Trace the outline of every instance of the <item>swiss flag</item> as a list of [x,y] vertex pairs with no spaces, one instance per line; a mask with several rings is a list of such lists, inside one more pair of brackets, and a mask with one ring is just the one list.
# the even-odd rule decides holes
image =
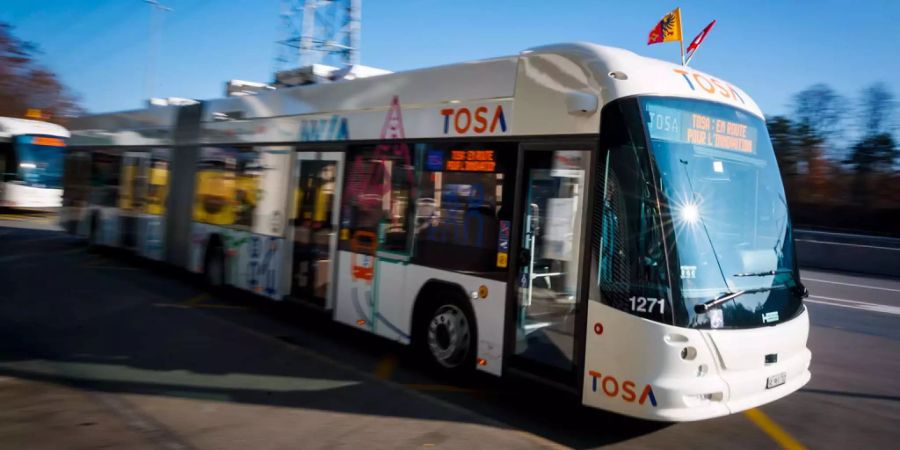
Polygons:
[[716,20],[714,20],[706,26],[691,42],[686,51],[686,55],[689,60],[693,53],[699,46],[703,41],[716,22]]

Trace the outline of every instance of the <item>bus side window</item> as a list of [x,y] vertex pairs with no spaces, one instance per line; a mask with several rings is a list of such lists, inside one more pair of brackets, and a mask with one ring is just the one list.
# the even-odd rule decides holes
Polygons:
[[[341,249],[371,254],[374,248],[398,252],[408,252],[410,245],[410,218],[411,202],[414,198],[415,179],[413,154],[411,145],[398,143],[363,146],[351,148],[343,198],[341,220]],[[368,245],[353,245],[361,239],[368,241],[370,236],[376,236],[378,246]]]
[[204,147],[201,151],[201,156],[196,175],[194,210],[194,220],[215,225],[236,225],[248,227],[252,226],[253,215],[257,201],[261,169],[258,154],[252,149],[229,147]]
[[169,148],[161,148],[152,150],[148,177],[147,210],[149,214],[161,215],[165,213],[168,190],[168,186]]
[[[511,143],[459,143],[455,144],[417,144],[419,166],[417,172],[417,197],[414,210],[415,242],[415,258],[417,263],[452,270],[466,270],[484,272],[505,272],[508,263],[502,258],[498,266],[498,239],[502,220],[508,230],[512,214],[516,145]],[[506,248],[501,252],[508,254],[508,234],[505,238]]]
[[236,182],[235,186],[234,209],[235,224],[248,227],[252,226],[254,212],[258,201],[259,187],[259,183],[262,169],[260,163],[259,155],[255,150],[247,149],[242,149],[238,152],[237,163],[235,170]]
[[137,166],[137,160],[133,158],[126,158],[122,168],[122,174],[120,178],[118,205],[119,208],[127,211],[131,211],[137,202],[135,190]]
[[91,187],[90,202],[95,205],[112,207],[117,206],[119,191],[122,155],[115,151],[96,151],[91,153]]

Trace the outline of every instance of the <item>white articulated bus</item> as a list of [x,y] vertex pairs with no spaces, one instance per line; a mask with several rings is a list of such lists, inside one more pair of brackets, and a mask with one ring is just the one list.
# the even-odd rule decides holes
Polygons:
[[0,117],[0,207],[9,207],[27,209],[57,208],[61,206],[63,161],[66,140],[69,136],[69,132],[61,126],[45,122],[14,118]]
[[70,230],[98,244],[124,247],[204,275],[211,284],[231,285],[276,300],[292,300],[318,306],[338,322],[416,347],[433,365],[450,370],[480,370],[497,376],[510,372],[525,373],[570,388],[586,405],[636,417],[670,421],[697,420],[736,412],[782,398],[809,381],[808,321],[780,174],[760,109],[745,92],[709,74],[592,43],[536,47],[514,56],[352,80],[312,84],[182,106],[91,116],[75,121],[68,162],[76,175],[67,180],[64,220]]

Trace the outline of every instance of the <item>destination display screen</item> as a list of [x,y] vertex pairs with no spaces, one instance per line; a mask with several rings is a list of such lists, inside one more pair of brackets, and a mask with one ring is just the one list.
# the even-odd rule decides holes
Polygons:
[[41,146],[64,147],[65,145],[64,141],[60,138],[46,137],[36,136],[31,138],[31,145]]
[[493,150],[450,150],[448,159],[445,165],[445,171],[451,171],[480,172],[494,172],[496,165]]
[[647,110],[648,128],[651,138],[675,143],[699,145],[716,149],[752,154],[756,152],[758,131],[755,126],[748,124],[720,118],[695,112],[676,109],[648,103]]

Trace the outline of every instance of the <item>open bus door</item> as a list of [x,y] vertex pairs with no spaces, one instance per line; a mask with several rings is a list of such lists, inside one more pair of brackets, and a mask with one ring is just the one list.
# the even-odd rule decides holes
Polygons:
[[339,191],[343,169],[344,154],[340,152],[302,152],[297,154],[295,173],[296,184],[293,188],[292,222],[293,230],[293,243],[290,296],[294,298],[311,302],[320,307],[329,309],[333,306],[334,288],[332,281],[335,268],[334,256],[337,248],[337,228],[339,209]]
[[578,367],[583,346],[583,327],[579,325],[584,319],[586,297],[584,260],[589,238],[586,228],[590,212],[589,204],[590,186],[591,143],[577,143],[573,145],[554,145],[533,144],[523,145],[517,194],[518,214],[513,241],[518,243],[518,256],[510,265],[515,277],[512,285],[514,317],[510,325],[515,329],[506,335],[511,341],[512,367],[570,386],[577,386]]

